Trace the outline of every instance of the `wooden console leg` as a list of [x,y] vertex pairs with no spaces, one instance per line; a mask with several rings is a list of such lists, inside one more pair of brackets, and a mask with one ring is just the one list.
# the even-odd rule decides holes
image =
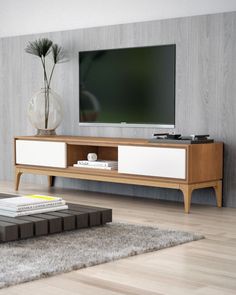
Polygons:
[[20,179],[20,178],[22,174],[22,172],[19,172],[17,169],[15,172],[15,190],[17,191],[19,187]]
[[48,186],[51,187],[53,186],[54,180],[54,176],[48,176]]
[[183,193],[184,199],[184,205],[185,213],[189,213],[190,212],[191,198],[192,192],[193,190],[191,186],[189,185],[181,185],[181,187],[180,188]]
[[215,191],[216,198],[217,204],[218,207],[222,207],[222,181],[220,180],[218,181],[217,181],[215,186],[213,187]]

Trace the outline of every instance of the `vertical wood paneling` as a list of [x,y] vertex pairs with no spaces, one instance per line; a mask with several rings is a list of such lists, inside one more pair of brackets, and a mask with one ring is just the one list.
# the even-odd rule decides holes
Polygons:
[[[38,59],[25,53],[24,49],[28,41],[44,36],[52,39],[62,45],[68,53],[69,62],[57,66],[54,77],[52,88],[63,96],[64,114],[64,121],[58,130],[59,134],[98,136],[142,137],[148,138],[156,131],[166,131],[151,128],[85,127],[78,127],[78,50],[93,50],[105,48],[112,48],[154,45],[176,43],[177,48],[176,67],[176,127],[174,131],[184,134],[203,133],[209,133],[217,140],[225,141],[224,172],[224,205],[236,207],[236,138],[235,127],[236,105],[236,13],[229,13],[137,23],[50,33],[0,39],[0,164],[0,179],[7,180],[13,179],[13,147],[12,140],[15,135],[30,135],[36,133],[27,120],[26,113],[28,100],[42,85],[42,70]],[[178,200],[182,200],[181,193],[173,190],[152,188],[64,179],[57,179],[56,184],[62,186],[114,193],[120,193],[137,196]],[[193,193],[193,202],[215,203],[215,199],[211,190],[200,190]],[[46,183],[46,179],[39,176],[23,176],[27,181]]]

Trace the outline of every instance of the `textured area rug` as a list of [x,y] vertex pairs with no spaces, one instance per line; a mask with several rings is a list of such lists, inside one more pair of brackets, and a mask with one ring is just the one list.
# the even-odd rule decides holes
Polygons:
[[155,227],[136,225],[121,223],[113,223],[102,227],[81,230],[69,232],[48,236],[13,242],[4,244],[0,244],[0,288],[1,288],[53,275],[103,263],[143,253],[159,250],[165,248],[174,246],[203,238],[203,236],[181,231],[165,230],[161,230]]

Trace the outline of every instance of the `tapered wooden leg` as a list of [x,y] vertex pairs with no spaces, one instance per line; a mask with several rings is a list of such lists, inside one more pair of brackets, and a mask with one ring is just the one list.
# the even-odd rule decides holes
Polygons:
[[183,193],[184,199],[184,205],[185,213],[189,213],[190,212],[191,198],[192,192],[193,190],[191,186],[189,185],[181,185],[181,187],[180,188]]
[[215,186],[213,187],[215,191],[216,198],[217,204],[218,207],[222,207],[222,181],[220,180],[218,181],[217,181]]
[[15,190],[17,191],[19,187],[20,179],[20,178],[22,174],[22,172],[19,172],[17,169],[15,172]]
[[53,186],[54,176],[48,176],[48,186],[51,187]]

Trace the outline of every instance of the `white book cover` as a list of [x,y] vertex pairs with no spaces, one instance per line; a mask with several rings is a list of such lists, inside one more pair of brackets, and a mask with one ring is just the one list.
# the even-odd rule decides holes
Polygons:
[[100,160],[92,161],[80,160],[82,161],[77,161],[77,164],[82,165],[94,166],[109,167],[118,166],[118,161],[104,160]]
[[22,196],[9,198],[0,199],[0,206],[2,205],[6,207],[10,207],[17,208],[24,206],[31,205],[47,203],[58,201],[60,201],[63,199],[59,197],[46,196],[44,195],[24,195],[26,196]]
[[111,170],[117,170],[117,167],[113,167],[99,166],[86,165],[80,164],[75,164],[72,166],[79,168],[84,168],[88,169],[87,168],[92,169],[96,169]]
[[58,206],[50,208],[45,208],[30,210],[25,211],[21,212],[14,212],[6,210],[0,210],[0,215],[5,216],[12,217],[16,217],[30,215],[44,213],[49,212],[53,212],[61,210],[67,210],[68,208],[68,206],[66,205],[61,205],[63,206]]
[[29,205],[14,207],[10,206],[6,206],[6,204],[0,204],[0,210],[6,210],[14,212],[22,212],[24,211],[37,209],[44,208],[49,208],[58,206],[66,204],[64,200],[57,200],[59,201],[44,203],[40,203]]

